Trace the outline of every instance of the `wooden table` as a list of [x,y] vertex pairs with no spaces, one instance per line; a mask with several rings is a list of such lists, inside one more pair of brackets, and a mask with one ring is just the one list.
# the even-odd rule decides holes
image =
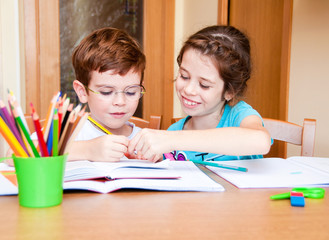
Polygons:
[[17,196],[6,196],[0,197],[1,216],[0,225],[0,239],[90,239],[94,240],[103,239],[113,239],[117,240],[128,239],[201,239],[308,239],[329,239],[329,188],[324,199],[306,199],[306,207],[292,207],[289,200],[270,201],[271,195],[287,191],[287,189],[237,189],[222,178],[211,176],[224,185],[227,191],[214,193],[192,192],[120,191],[108,194],[102,194],[86,192],[72,192],[64,194],[63,203],[59,206],[37,209],[19,207]]

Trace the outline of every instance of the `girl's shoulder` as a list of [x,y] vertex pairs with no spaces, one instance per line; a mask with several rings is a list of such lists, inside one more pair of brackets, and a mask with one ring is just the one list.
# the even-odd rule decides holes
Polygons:
[[184,125],[186,121],[189,117],[189,116],[186,117],[181,119],[175,123],[174,123],[170,126],[169,127],[167,130],[172,131],[183,130]]
[[251,115],[255,115],[261,118],[262,119],[259,113],[254,109],[250,105],[243,101],[239,101],[238,103],[233,106],[230,106],[226,105],[227,109],[227,119],[230,123],[231,121],[232,126],[240,126],[241,121],[245,118]]

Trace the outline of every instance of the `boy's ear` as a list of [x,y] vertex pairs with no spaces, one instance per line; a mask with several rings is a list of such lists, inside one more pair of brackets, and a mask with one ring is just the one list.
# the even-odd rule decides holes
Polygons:
[[74,80],[73,83],[73,87],[78,97],[80,102],[83,103],[87,103],[88,101],[88,95],[84,86],[80,81],[76,80]]

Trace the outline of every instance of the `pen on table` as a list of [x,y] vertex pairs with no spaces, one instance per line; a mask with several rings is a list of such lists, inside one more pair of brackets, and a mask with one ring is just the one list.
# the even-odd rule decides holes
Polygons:
[[91,117],[89,116],[88,115],[88,120],[92,123],[98,128],[104,132],[104,133],[109,134],[113,134],[105,128],[95,120]]
[[187,161],[191,161],[195,163],[209,166],[217,167],[227,169],[239,171],[246,172],[248,171],[248,169],[243,167],[229,165],[217,163],[217,162],[204,161],[200,160],[189,160]]

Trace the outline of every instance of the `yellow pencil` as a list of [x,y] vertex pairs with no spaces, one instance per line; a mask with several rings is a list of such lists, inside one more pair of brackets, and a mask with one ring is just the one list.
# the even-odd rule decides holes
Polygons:
[[0,117],[0,132],[3,136],[15,154],[16,156],[27,157],[28,157],[27,153],[25,152],[23,148],[17,140],[13,134],[3,120],[1,116]]
[[88,116],[88,120],[101,130],[105,133],[108,134],[113,134],[101,125],[95,120],[91,117],[89,116]]

